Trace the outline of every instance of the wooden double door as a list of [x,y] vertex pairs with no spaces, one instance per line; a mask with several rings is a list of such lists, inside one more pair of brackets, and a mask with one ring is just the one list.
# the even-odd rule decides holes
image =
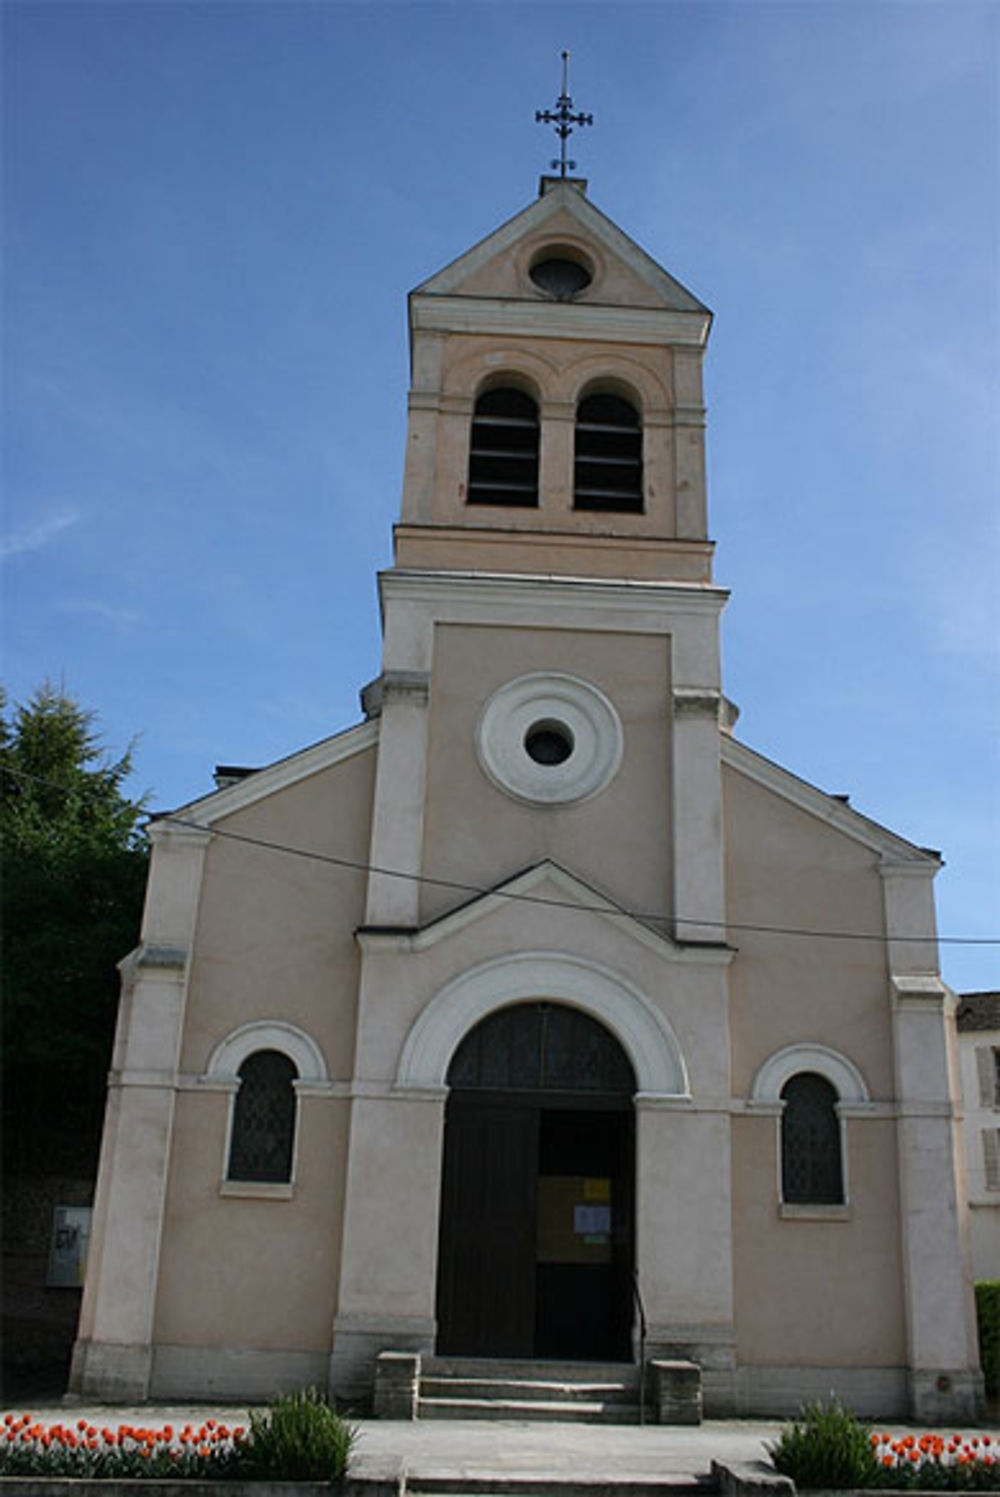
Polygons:
[[[601,1027],[582,1014],[552,1022],[549,1005],[523,1005],[485,1023],[493,1028],[459,1050],[448,1077],[453,1084],[446,1110],[438,1273],[438,1351],[454,1355],[624,1361],[632,1359],[634,1118],[630,1067],[608,1031],[587,1035],[591,1063],[601,1047],[615,1046],[614,1065],[579,1062],[574,1067],[563,1058],[557,1086],[546,1086],[557,1058],[543,1054],[563,1032],[578,1040],[581,1026]],[[532,1028],[540,1030],[541,1066],[525,1065],[525,1048],[532,1049]],[[517,1050],[513,1066],[498,1063],[512,1033]],[[543,1083],[529,1089],[515,1084],[526,1079]]]

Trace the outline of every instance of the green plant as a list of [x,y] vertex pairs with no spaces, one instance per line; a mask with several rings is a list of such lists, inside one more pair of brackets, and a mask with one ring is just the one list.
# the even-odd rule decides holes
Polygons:
[[342,1478],[346,1470],[356,1431],[336,1412],[315,1388],[278,1397],[266,1413],[251,1412],[249,1439],[240,1452],[240,1474],[256,1479],[331,1481]]
[[980,1356],[987,1395],[1000,1394],[1000,1281],[984,1281],[975,1284],[975,1291]]
[[873,1451],[870,1430],[834,1398],[828,1406],[816,1401],[804,1406],[800,1419],[785,1425],[778,1440],[767,1447],[775,1468],[792,1479],[798,1488],[856,1488],[875,1485],[880,1473]]

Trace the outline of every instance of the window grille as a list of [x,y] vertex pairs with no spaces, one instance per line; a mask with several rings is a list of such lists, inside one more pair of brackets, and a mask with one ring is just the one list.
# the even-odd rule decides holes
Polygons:
[[293,1083],[298,1073],[293,1062],[278,1050],[261,1050],[249,1055],[239,1068],[240,1084],[235,1101],[227,1178],[234,1181],[290,1182],[291,1176],[296,1110],[296,1100]]
[[522,507],[533,507],[538,505],[539,424],[537,404],[529,395],[517,389],[504,387],[486,391],[476,401],[471,431],[467,499],[469,503]]
[[633,1096],[636,1086],[631,1064],[615,1038],[598,1022],[577,1009],[559,1004],[523,1003],[499,1010],[479,1023],[459,1045],[448,1070],[448,1085],[460,1089],[547,1091]]
[[577,510],[613,512],[643,512],[642,432],[638,412],[627,400],[612,394],[595,394],[582,399],[577,409],[575,437],[574,503]]
[[784,1105],[781,1124],[782,1197],[785,1204],[842,1204],[844,1199],[841,1148],[840,1123],[836,1112],[837,1092],[830,1082],[817,1073],[803,1072],[791,1077],[782,1089],[781,1095]]

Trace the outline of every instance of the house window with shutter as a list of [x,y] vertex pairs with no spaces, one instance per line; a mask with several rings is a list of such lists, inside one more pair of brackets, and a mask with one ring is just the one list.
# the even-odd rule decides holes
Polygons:
[[1000,1047],[992,1046],[977,1046],[976,1053],[980,1107],[1000,1110]]
[[985,1187],[989,1191],[1000,1191],[1000,1129],[984,1129],[982,1135]]

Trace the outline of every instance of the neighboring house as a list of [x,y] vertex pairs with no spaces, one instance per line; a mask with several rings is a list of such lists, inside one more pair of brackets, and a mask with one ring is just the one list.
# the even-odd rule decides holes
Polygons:
[[384,669],[362,693],[364,721],[281,762],[240,777],[157,824],[142,945],[127,959],[73,1388],[100,1398],[268,1397],[279,1385],[326,1384],[338,1397],[364,1398],[380,1351],[628,1363],[638,1355],[635,1285],[648,1317],[647,1356],[697,1361],[709,1414],[786,1413],[833,1391],[862,1412],[946,1421],[973,1417],[981,1396],[954,1110],[954,1000],[938,974],[932,883],[941,861],[739,743],[720,681],[719,620],[729,594],[713,582],[706,504],[702,367],[711,313],[588,201],[585,182],[544,178],[539,199],[412,293],[408,455],[393,566],[380,576]]
[[967,1193],[973,1270],[976,1280],[1000,1280],[1000,992],[980,992],[961,995],[957,1010]]

